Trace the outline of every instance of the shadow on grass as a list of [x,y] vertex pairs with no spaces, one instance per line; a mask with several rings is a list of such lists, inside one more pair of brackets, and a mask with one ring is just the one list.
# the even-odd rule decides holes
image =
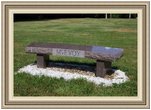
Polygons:
[[[91,72],[95,73],[96,71],[96,63],[85,63],[77,62],[69,61],[71,62],[67,61],[59,61],[49,60],[47,66],[47,67],[51,67],[65,69],[75,69],[81,71]],[[113,73],[115,73],[113,72],[119,68],[115,66],[113,66],[112,69],[106,71],[108,72],[105,74],[110,75]],[[33,62],[36,64],[37,62],[38,61]]]
[[[87,63],[74,62],[70,61],[71,62],[67,61],[57,61],[49,60],[47,66],[48,67],[62,68],[67,69],[75,69],[84,71],[95,72],[95,68],[96,64],[94,63],[89,64]],[[37,62],[38,61],[33,62],[36,64]]]

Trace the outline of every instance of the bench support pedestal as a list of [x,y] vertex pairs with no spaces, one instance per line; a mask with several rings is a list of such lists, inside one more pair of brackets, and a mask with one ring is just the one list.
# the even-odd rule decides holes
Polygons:
[[37,54],[37,67],[40,68],[46,68],[46,67],[48,64],[49,59],[49,55],[39,54]]
[[106,73],[109,71],[111,71],[111,62],[106,61],[102,61],[98,60],[96,62],[96,77],[105,77]]

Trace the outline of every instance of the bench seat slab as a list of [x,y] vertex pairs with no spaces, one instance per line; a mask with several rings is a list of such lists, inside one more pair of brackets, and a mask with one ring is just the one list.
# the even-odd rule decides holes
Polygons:
[[57,44],[53,43],[49,44],[33,43],[29,45],[26,48],[26,52],[36,54],[48,54],[53,55],[54,53],[53,49],[54,50],[57,49],[61,52],[62,52],[65,57],[66,52],[70,53],[72,51],[80,53],[80,55],[79,56],[77,55],[74,57],[81,57],[81,54],[83,58],[86,57],[84,58],[89,58],[98,60],[109,61],[115,61],[115,60],[120,58],[123,54],[123,49],[119,48],[114,48],[98,46],[86,46],[80,45],[82,46],[78,45],[64,44]]

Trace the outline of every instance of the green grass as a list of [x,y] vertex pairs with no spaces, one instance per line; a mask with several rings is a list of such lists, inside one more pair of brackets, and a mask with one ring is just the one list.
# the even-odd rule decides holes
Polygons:
[[[100,85],[98,86],[83,79],[74,80],[66,81],[63,79],[56,79],[56,78],[32,76],[28,74],[14,74],[14,94],[17,96],[136,96],[137,94],[137,23],[136,19],[100,19],[85,18],[81,19],[61,19],[42,21],[37,21],[15,22],[14,24],[15,34],[14,41],[14,69],[15,73],[19,68],[34,62],[36,59],[35,55],[25,53],[25,48],[28,44],[32,42],[55,43],[80,44],[78,45],[95,45],[124,48],[124,56],[120,59],[114,62],[113,62],[112,66],[117,68],[125,72],[130,79],[131,80],[123,84],[117,85],[110,87],[104,87]],[[94,64],[96,60],[76,58],[64,57],[57,57],[53,56],[49,58],[54,61],[61,61],[90,64]]]

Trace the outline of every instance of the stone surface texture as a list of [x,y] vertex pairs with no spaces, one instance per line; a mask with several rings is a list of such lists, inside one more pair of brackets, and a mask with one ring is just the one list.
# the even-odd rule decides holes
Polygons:
[[65,49],[80,50],[85,52],[85,57],[88,58],[99,60],[106,61],[115,61],[115,60],[120,58],[123,54],[123,49],[119,48],[114,48],[99,46],[89,46],[79,45],[67,44],[49,43],[51,44],[47,43],[48,44],[42,43],[33,43],[29,45],[28,45],[25,50],[25,51],[29,53],[42,54],[50,54],[50,55],[52,54],[52,50],[55,48]]

